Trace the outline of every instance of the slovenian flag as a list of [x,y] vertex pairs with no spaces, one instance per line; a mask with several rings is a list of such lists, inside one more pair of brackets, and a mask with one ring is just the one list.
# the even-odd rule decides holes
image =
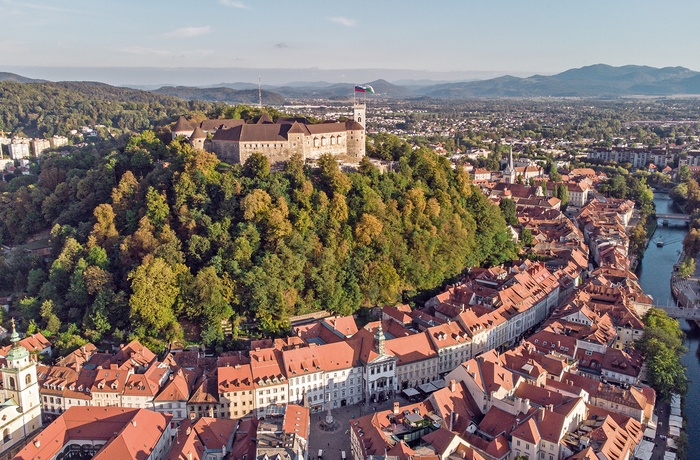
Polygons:
[[356,84],[354,92],[365,93],[375,93],[374,89],[371,86],[367,85],[357,85]]

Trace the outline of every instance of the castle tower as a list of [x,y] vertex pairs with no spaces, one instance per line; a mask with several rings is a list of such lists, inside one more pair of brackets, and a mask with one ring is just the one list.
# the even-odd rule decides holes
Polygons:
[[183,117],[185,116],[180,116],[171,131],[173,140],[177,138],[180,135],[185,136],[187,139],[191,136],[194,130],[194,126]]
[[207,137],[204,131],[198,126],[194,130],[189,140],[191,144],[195,149],[199,149],[204,150],[204,144]]
[[365,103],[361,102],[354,102],[354,120],[361,125],[364,130],[365,127],[366,105]]
[[7,365],[1,369],[4,391],[5,401],[12,399],[18,405],[24,419],[23,421],[27,434],[41,426],[41,412],[39,388],[37,378],[36,362],[30,356],[29,351],[19,344],[20,339],[15,327],[14,319],[12,319],[12,329],[11,340],[12,346],[6,357]]

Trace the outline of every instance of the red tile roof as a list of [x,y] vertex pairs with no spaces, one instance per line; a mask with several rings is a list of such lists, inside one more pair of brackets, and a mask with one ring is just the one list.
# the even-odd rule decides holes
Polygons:
[[237,421],[229,419],[205,417],[200,417],[193,425],[194,430],[198,435],[204,446],[209,450],[219,449],[223,446],[229,446],[232,440],[237,423]]
[[131,409],[115,407],[90,407],[74,406],[67,410],[40,433],[19,452],[14,459],[21,460],[46,460],[54,457],[70,441],[98,441],[106,442],[94,458],[99,460],[118,459],[131,459],[144,460],[150,455],[169,424],[173,416],[142,409]]

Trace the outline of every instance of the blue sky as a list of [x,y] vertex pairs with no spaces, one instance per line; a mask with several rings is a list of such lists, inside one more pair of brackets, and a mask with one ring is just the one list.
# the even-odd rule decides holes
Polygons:
[[[700,13],[700,2],[694,1],[559,0],[400,0],[348,1],[322,0],[201,0],[196,1],[114,0],[0,0],[0,70],[21,71],[28,76],[53,79],[84,72],[86,80],[92,76],[87,67],[297,69],[395,69],[418,71],[405,73],[406,78],[440,77],[426,72],[444,72],[447,80],[470,74],[484,76],[508,73],[517,75],[552,74],[571,68],[600,63],[615,65],[640,64],[658,67],[679,65],[700,71],[700,29],[696,23]],[[207,84],[219,81],[252,81],[247,73],[193,72],[150,72],[143,70],[136,72],[101,72],[110,83],[156,83],[155,79],[170,79],[169,83]],[[267,82],[281,84],[274,79],[342,81],[358,75],[310,71],[269,75]],[[391,72],[389,80],[399,80],[401,73]],[[366,79],[382,78],[367,71]]]

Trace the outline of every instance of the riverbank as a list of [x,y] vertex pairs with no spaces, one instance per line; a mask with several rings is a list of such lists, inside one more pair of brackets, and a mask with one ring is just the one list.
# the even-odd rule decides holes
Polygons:
[[[637,271],[640,284],[646,293],[652,296],[655,305],[664,306],[670,306],[674,304],[673,286],[677,286],[678,292],[682,292],[685,287],[681,281],[675,277],[675,268],[682,259],[682,241],[688,231],[686,226],[675,225],[663,226],[659,222],[649,240],[649,244]],[[686,369],[686,374],[691,381],[689,390],[683,410],[683,416],[687,424],[686,431],[690,439],[700,439],[700,401],[691,395],[700,395],[700,362],[696,353],[700,344],[700,331],[683,320],[679,322],[686,335],[684,345],[689,351],[681,357],[681,362]],[[678,209],[666,194],[656,193],[654,197],[654,201],[657,213],[666,214],[679,213]],[[689,442],[686,459],[700,458],[700,446]],[[662,430],[667,429],[668,420],[663,417],[658,418],[663,423]],[[664,246],[653,244],[658,239],[664,240]],[[688,306],[691,295],[688,300],[681,301]],[[687,287],[692,290],[692,285]]]

